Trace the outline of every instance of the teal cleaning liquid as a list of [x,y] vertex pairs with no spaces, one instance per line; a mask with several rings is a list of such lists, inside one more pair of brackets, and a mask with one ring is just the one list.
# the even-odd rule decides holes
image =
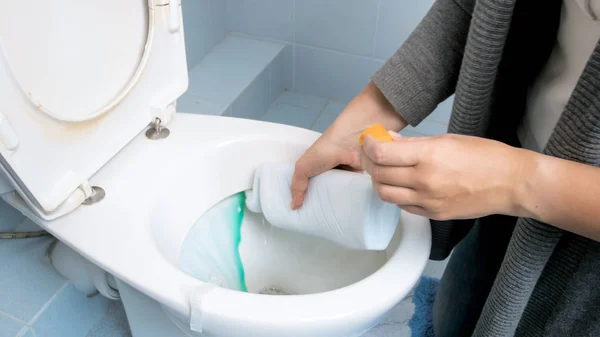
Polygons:
[[180,254],[179,260],[180,268],[185,272],[202,281],[212,283],[219,286],[240,291],[247,292],[244,269],[239,250],[241,242],[241,228],[244,217],[245,203],[246,198],[244,193],[238,193],[221,201],[211,208],[197,220],[190,230],[184,241]]
[[241,291],[247,292],[247,288],[245,280],[245,273],[242,261],[240,252],[241,236],[241,229],[244,217],[244,213],[245,205],[246,198],[245,193],[239,193],[233,196],[237,199],[237,215],[234,222],[232,223],[235,245],[234,253],[236,262],[236,268],[238,272],[239,286]]

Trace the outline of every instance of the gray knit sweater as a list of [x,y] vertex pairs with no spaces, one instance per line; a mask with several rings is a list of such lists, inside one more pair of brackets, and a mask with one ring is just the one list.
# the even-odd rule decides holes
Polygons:
[[[527,91],[548,58],[556,39],[562,0],[438,0],[418,27],[396,53],[373,77],[373,81],[410,125],[416,126],[435,109],[438,104],[454,93],[455,97],[449,132],[491,138],[513,145],[518,145],[516,130],[524,114]],[[518,219],[502,265],[483,310],[473,336],[600,336],[600,244],[596,242],[531,219]],[[545,154],[600,167],[600,42],[595,49],[545,149]],[[444,259],[470,229],[474,220],[431,222],[433,237],[432,259]]]

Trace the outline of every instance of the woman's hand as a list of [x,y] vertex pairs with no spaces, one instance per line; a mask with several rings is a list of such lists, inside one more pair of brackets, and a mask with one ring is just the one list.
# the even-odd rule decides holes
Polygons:
[[343,166],[355,170],[362,170],[359,152],[359,137],[365,128],[376,123],[381,123],[387,128],[393,130],[399,130],[406,126],[406,123],[372,82],[357,97],[352,100],[336,120],[296,163],[291,186],[292,196],[292,210],[300,207],[304,200],[304,195],[308,187],[309,179],[315,176],[338,166]]
[[520,215],[522,211],[518,202],[519,188],[524,186],[524,176],[528,163],[524,150],[510,147],[501,143],[481,138],[447,134],[437,137],[408,138],[397,136],[394,142],[379,142],[367,135],[360,158],[361,164],[372,177],[373,186],[383,200],[396,204],[406,211],[438,220],[473,218],[493,214]]

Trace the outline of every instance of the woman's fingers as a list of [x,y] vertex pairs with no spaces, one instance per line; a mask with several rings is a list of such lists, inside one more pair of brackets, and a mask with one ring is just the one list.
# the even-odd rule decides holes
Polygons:
[[429,212],[424,208],[420,206],[412,205],[403,205],[405,206],[398,205],[398,207],[407,212],[416,215],[425,217],[430,218]]
[[408,188],[385,184],[380,183],[376,181],[372,181],[373,186],[374,190],[378,193],[379,197],[384,201],[395,204],[399,206],[406,205],[418,205],[418,195],[416,191],[412,189]]
[[391,166],[413,166],[418,163],[420,153],[422,153],[425,142],[420,141],[417,137],[410,140],[404,139],[401,137],[392,142],[382,142],[375,140],[372,136],[368,135],[365,139],[363,149],[365,155],[378,165]]
[[414,189],[414,188],[418,187],[417,180],[417,171],[415,167],[389,166],[383,166],[375,164],[375,163],[367,158],[363,160],[362,165],[366,172],[371,176],[374,181],[384,184],[392,185]]

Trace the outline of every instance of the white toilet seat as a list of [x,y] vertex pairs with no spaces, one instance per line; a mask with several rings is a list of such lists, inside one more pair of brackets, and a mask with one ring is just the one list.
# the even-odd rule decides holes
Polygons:
[[[40,225],[88,259],[130,285],[159,302],[186,323],[190,320],[190,297],[194,291],[205,284],[181,271],[177,266],[177,253],[186,232],[198,216],[206,209],[225,197],[250,187],[252,180],[252,166],[266,159],[294,160],[319,136],[315,132],[283,125],[232,118],[179,114],[170,126],[172,136],[159,142],[148,141],[142,133],[128,146],[91,179],[91,183],[103,187],[107,192],[105,200],[88,208],[84,206],[65,216],[52,221],[39,221]],[[397,248],[383,267],[363,280],[349,286],[318,294],[288,296],[271,296],[239,292],[222,288],[212,288],[203,299],[202,312],[203,329],[217,335],[230,336],[243,331],[246,336],[345,336],[341,332],[354,333],[372,326],[380,316],[391,308],[410,291],[423,271],[428,258],[430,246],[430,228],[426,219],[403,213],[401,229],[395,243]],[[216,170],[231,178],[218,182],[207,178],[195,180],[192,175],[175,183],[167,172],[176,166],[185,178],[187,168],[202,171],[203,160],[216,149],[233,148],[252,141],[280,143],[285,151],[255,151],[251,153],[242,148],[240,162],[249,165],[233,166],[222,160],[204,167],[214,175]],[[182,204],[182,208],[191,209],[186,203],[196,203],[195,212],[178,215],[178,219],[189,224],[159,227],[154,224],[151,210],[156,209],[161,198],[172,202],[163,206]],[[31,211],[16,193],[5,197],[8,202],[32,216]],[[192,200],[191,196],[197,195],[193,189],[196,185],[219,189]],[[158,193],[150,193],[162,185],[169,186]],[[169,189],[173,189],[173,196],[165,195]],[[165,215],[176,215],[166,210]]]
[[[0,168],[38,216],[47,219],[57,218],[76,208],[93,193],[88,179],[151,122],[158,118],[166,126],[175,112],[175,101],[187,90],[188,80],[180,0],[110,0],[71,4],[38,0],[5,2],[0,13]],[[40,167],[44,167],[44,174],[40,174]]]

